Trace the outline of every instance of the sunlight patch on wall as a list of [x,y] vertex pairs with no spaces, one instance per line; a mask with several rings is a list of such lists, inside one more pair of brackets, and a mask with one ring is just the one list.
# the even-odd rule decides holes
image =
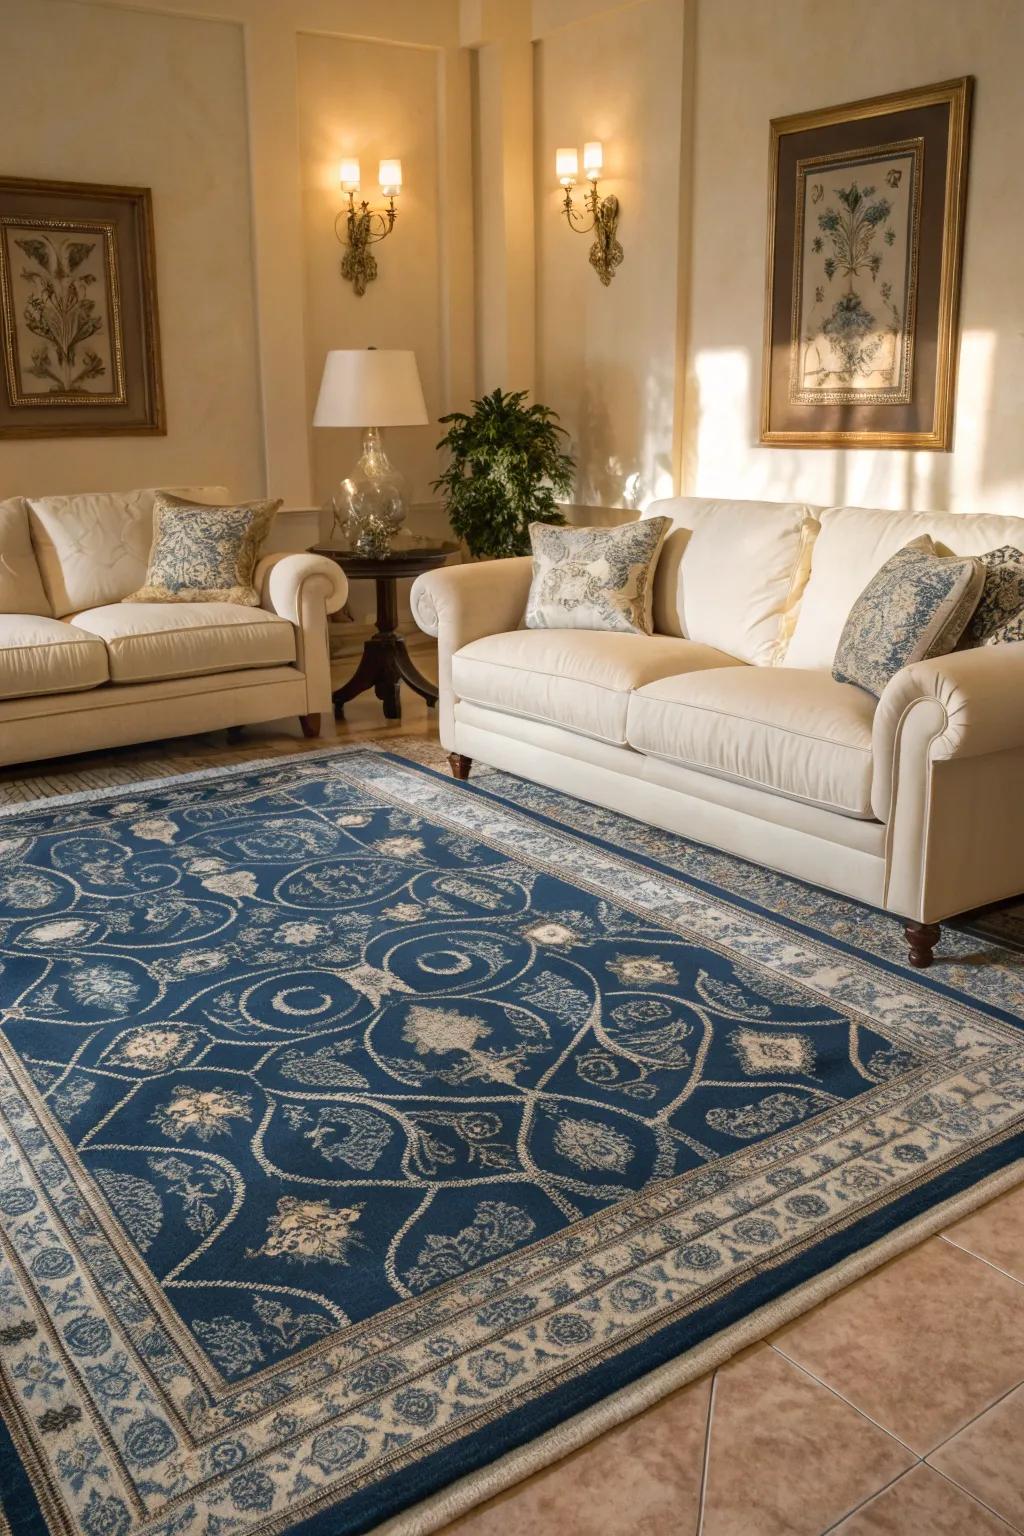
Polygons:
[[955,510],[969,511],[971,498],[985,482],[985,461],[991,422],[995,356],[997,340],[995,332],[987,330],[964,330],[961,338],[957,385],[957,408],[954,426],[955,453],[951,465],[951,504]]
[[751,367],[749,353],[742,347],[700,350],[695,359],[693,388],[695,396],[690,408],[696,412],[696,459],[693,467],[696,482],[690,491],[697,494],[715,494],[714,485],[724,490],[723,477],[727,478],[731,467],[743,463],[748,455],[751,414]]

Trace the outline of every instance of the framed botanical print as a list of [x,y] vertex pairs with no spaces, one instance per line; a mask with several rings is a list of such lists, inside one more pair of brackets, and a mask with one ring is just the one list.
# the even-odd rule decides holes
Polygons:
[[952,433],[971,83],[968,78],[771,121],[767,282],[760,442],[767,445],[949,449]]
[[161,382],[151,197],[148,189],[0,178],[0,438],[163,433],[165,428]]

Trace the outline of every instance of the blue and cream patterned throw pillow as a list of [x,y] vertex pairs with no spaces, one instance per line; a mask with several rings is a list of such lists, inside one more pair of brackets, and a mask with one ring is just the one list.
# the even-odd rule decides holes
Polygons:
[[881,567],[855,602],[844,627],[831,671],[836,681],[852,683],[879,697],[890,679],[905,666],[930,657],[946,654],[955,648],[976,609],[985,581],[985,568],[978,559],[938,555],[931,539],[925,536],[904,547]]
[[254,571],[280,501],[263,501],[235,506],[208,506],[158,492],[153,513],[153,539],[144,586],[122,600],[128,602],[227,602],[258,607],[260,598],[253,584]]
[[562,527],[533,522],[529,528],[533,555],[533,576],[526,609],[525,627],[536,629],[586,629],[651,634],[652,628],[653,575],[656,562],[672,520],[666,517],[653,517],[618,527]]
[[1024,640],[1024,550],[1007,544],[982,556],[979,561],[985,569],[985,582],[980,600],[961,643],[966,648]]

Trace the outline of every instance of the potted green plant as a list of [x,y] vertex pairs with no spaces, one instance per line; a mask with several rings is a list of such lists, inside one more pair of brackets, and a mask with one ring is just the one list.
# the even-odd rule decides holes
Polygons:
[[504,557],[530,553],[528,527],[532,520],[564,525],[565,519],[556,505],[555,495],[568,496],[572,491],[575,466],[573,458],[563,450],[562,441],[567,436],[552,408],[539,404],[526,405],[526,391],[506,393],[499,389],[473,402],[472,413],[453,412],[440,419],[449,429],[437,446],[448,451],[448,466],[433,487],[443,492],[452,529],[476,557]]

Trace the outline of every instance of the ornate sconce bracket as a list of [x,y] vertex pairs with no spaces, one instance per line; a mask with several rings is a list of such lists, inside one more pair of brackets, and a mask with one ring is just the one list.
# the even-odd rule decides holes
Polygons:
[[585,199],[586,214],[582,213],[573,205],[571,184],[565,188],[563,210],[571,228],[580,233],[594,233],[595,237],[590,249],[589,260],[603,286],[608,286],[616,270],[624,259],[623,248],[616,236],[620,211],[618,198],[612,195],[600,198],[596,180],[591,180]]
[[374,281],[378,274],[377,260],[368,247],[387,237],[393,229],[397,215],[394,197],[390,198],[387,207],[382,210],[371,209],[366,200],[356,205],[354,195],[349,193],[349,208],[338,215],[335,224],[336,237],[346,248],[340,267],[341,277],[351,282],[357,296],[365,295],[367,283]]

